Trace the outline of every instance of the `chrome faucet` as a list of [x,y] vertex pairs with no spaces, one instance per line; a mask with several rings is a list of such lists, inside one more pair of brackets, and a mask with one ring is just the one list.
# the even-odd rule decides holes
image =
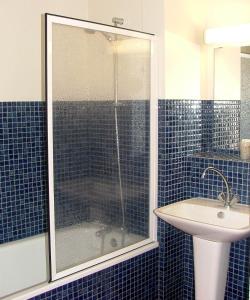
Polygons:
[[221,192],[218,196],[218,200],[222,201],[224,205],[224,207],[232,207],[235,203],[239,202],[239,196],[233,194],[230,186],[227,179],[223,174],[221,171],[216,168],[212,167],[207,167],[202,174],[201,178],[205,178],[206,173],[211,170],[220,176],[225,184],[226,188],[226,194],[223,192]]

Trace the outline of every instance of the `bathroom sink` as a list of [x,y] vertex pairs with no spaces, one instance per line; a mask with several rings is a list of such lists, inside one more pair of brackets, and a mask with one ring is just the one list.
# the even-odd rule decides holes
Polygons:
[[250,236],[250,206],[240,204],[236,204],[233,208],[226,208],[217,200],[201,198],[193,198],[188,200],[180,201],[154,210],[155,214],[166,222],[183,231],[196,237],[207,240],[218,242],[231,242],[243,239]]
[[235,203],[233,207],[225,207],[220,201],[211,199],[201,198],[193,198],[174,203],[154,210],[155,214],[166,222],[187,233],[193,235],[193,248],[195,276],[195,300],[209,300],[213,299],[220,300],[224,299],[227,276],[229,264],[229,258],[231,242],[243,239],[250,236],[250,206]]

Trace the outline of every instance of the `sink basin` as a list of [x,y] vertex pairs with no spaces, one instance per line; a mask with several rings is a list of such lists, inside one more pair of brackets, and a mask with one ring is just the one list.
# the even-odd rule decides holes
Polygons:
[[159,208],[154,211],[157,216],[179,229],[193,236],[194,263],[195,275],[195,300],[224,300],[227,275],[229,263],[230,243],[250,236],[250,206],[240,204],[236,204],[233,208],[226,208],[218,201],[210,199],[200,198],[193,198],[187,200],[181,201]]
[[155,214],[166,222],[187,233],[200,238],[213,241],[224,242],[231,242],[243,239],[250,235],[250,207],[246,205],[237,204],[232,208],[224,208],[222,204],[218,201],[204,198],[194,198],[178,202],[156,209]]

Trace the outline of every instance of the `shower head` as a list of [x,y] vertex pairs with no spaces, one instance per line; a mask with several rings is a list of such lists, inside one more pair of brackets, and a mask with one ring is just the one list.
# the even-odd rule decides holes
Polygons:
[[104,32],[102,32],[103,35],[107,40],[111,42],[116,40],[116,38],[115,34]]
[[[106,32],[99,31],[101,32],[99,33],[103,33],[102,34],[106,39],[107,40],[111,42],[116,40],[116,38],[115,34],[110,33]],[[86,28],[84,29],[87,34],[95,34],[96,32],[95,30]]]

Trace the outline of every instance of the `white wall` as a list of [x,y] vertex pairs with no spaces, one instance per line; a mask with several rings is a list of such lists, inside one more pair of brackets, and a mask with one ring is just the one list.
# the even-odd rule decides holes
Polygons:
[[201,78],[200,87],[200,95],[202,100],[212,100],[214,97],[214,47],[203,44],[200,49],[201,49],[200,56],[201,54],[200,75],[200,80]]
[[186,39],[179,35],[167,31],[165,34],[166,39],[165,44],[165,98],[170,99],[200,99],[200,46]]
[[[203,34],[206,28],[224,26],[229,26],[246,23],[249,23],[250,7],[250,0],[204,0],[200,1],[194,0],[165,0],[165,10],[166,14],[165,23],[165,81],[164,85],[166,98],[177,98],[175,99],[190,98],[213,99],[214,65],[214,52],[213,47],[204,45]],[[238,93],[233,92],[233,89],[228,88],[227,93],[227,97],[233,98],[238,97]],[[237,67],[237,77],[239,72]]]
[[201,91],[200,84],[201,86],[201,46],[203,42],[203,35],[206,1],[188,0],[165,0],[165,9],[166,13],[165,24],[165,81],[165,98],[184,99],[200,99]]
[[208,0],[196,1],[198,0],[165,0],[165,9],[166,13],[165,26],[165,30],[174,33],[191,42],[196,44],[200,44],[203,40],[203,33],[204,21],[206,14],[206,9]]
[[0,0],[0,34],[1,38],[0,75],[0,100],[39,100],[43,98],[43,89],[42,60],[43,56],[42,45],[42,36],[41,32],[43,27],[41,19],[41,15],[46,12],[86,19],[88,15],[88,0],[44,0],[40,1],[28,0]]
[[122,27],[128,28],[130,29],[143,31],[142,21],[143,13],[142,9],[143,5],[143,0],[128,0],[124,1],[120,0],[89,0],[89,19],[92,21],[98,22],[106,24],[113,25],[112,20],[113,17],[117,17],[124,18],[124,23]]
[[165,78],[166,74],[165,65],[165,26],[164,28],[165,21],[166,7],[165,0],[157,0],[157,6],[155,0],[143,0],[142,19],[142,30],[146,32],[150,32],[156,35],[157,48],[158,68],[158,98],[161,99],[165,98]]
[[208,27],[213,27],[232,26],[247,23],[249,23],[250,19],[250,1],[248,0],[209,0],[206,9],[206,14],[205,27],[210,28]]
[[131,0],[127,1],[115,0],[107,0],[103,1],[93,0],[45,0],[41,1],[27,0],[13,1],[15,0],[2,0],[0,3],[0,17],[1,51],[0,66],[1,64],[0,77],[0,99],[5,100],[37,100],[44,99],[43,49],[42,38],[42,31],[43,27],[41,16],[45,12],[83,19],[89,19],[93,21],[109,24],[112,24],[112,16],[123,17],[125,20],[124,27],[147,32],[156,33],[159,41],[159,70],[160,76],[159,81],[159,93],[163,98],[164,66],[163,62],[164,58],[164,44],[162,39],[164,31],[164,0],[157,0],[157,6],[154,0]]
[[240,100],[240,87],[241,78],[240,55],[240,47],[223,47],[214,49],[214,100]]
[[[166,98],[177,98],[175,99],[190,98],[213,99],[214,63],[214,58],[213,47],[205,45],[203,39],[204,30],[209,27],[227,26],[236,24],[249,23],[250,7],[250,0],[204,0],[200,1],[194,0],[165,0],[166,19],[165,28],[165,45],[166,49],[165,58],[165,94]],[[231,97],[236,97],[234,92]]]
[[159,98],[206,98],[211,99],[212,70],[211,65],[211,59],[207,56],[206,51],[211,53],[203,43],[203,31],[208,27],[225,26],[249,22],[250,4],[249,0],[204,0],[200,1],[194,0],[126,0],[45,0],[41,1],[27,0],[0,0],[0,32],[1,36],[0,79],[0,99],[7,100],[38,100],[42,98],[43,89],[42,84],[42,66],[41,19],[41,14],[47,12],[105,23],[112,24],[112,16],[123,17],[125,20],[124,27],[153,33],[157,34],[158,46],[158,82]]

